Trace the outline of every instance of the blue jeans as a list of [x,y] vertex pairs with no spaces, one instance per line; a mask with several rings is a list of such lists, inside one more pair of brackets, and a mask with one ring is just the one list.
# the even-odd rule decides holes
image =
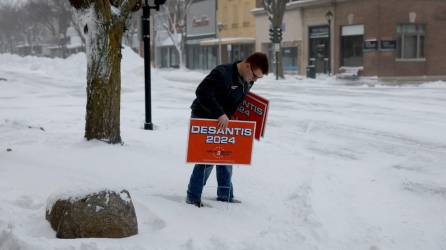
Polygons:
[[[203,188],[213,168],[213,165],[196,164],[193,170],[188,187],[187,194],[187,199],[192,202],[201,201],[201,197]],[[231,180],[232,174],[232,165],[216,165],[216,175],[218,184],[217,193],[217,198],[221,200],[225,200],[229,201],[233,199],[233,188]]]

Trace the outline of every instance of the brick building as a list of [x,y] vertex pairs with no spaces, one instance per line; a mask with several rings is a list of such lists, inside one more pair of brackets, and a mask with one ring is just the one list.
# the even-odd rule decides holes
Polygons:
[[[446,0],[286,0],[287,4],[282,25],[283,35],[282,46],[282,56],[285,73],[305,75],[307,65],[314,65],[317,73],[333,73],[350,72],[364,76],[377,76],[383,79],[422,79],[426,80],[446,79]],[[187,47],[187,67],[193,69],[209,69],[219,63],[223,63],[243,58],[255,50],[271,54],[272,49],[268,31],[271,25],[264,10],[262,0],[194,0],[188,14],[186,43]],[[162,54],[161,59],[170,57]],[[164,45],[158,41],[159,47]],[[162,32],[156,32],[159,37]],[[173,63],[164,63],[168,66]]]
[[334,12],[334,40],[333,61],[335,72],[340,72],[345,67],[362,67],[361,75],[368,76],[378,76],[382,78],[410,78],[414,79],[419,78],[442,79],[446,78],[446,0],[345,0],[343,1],[332,1]]

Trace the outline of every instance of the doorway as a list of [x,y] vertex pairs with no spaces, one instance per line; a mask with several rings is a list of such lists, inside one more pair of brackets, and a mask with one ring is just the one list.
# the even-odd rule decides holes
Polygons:
[[364,31],[364,25],[351,25],[349,26],[343,26],[341,32],[341,66],[350,67],[358,67],[363,65],[363,47],[364,37],[363,39]]
[[320,26],[309,27],[309,60],[308,65],[315,65],[316,73],[328,73],[329,53],[330,49],[329,36],[329,25],[324,25]]

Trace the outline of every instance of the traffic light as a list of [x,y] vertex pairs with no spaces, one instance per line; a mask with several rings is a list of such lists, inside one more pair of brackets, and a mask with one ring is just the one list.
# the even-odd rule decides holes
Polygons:
[[272,43],[275,43],[276,41],[276,36],[275,32],[276,33],[274,29],[269,29],[269,36]]
[[282,41],[282,30],[281,28],[277,28],[276,31],[277,36],[275,37],[277,38],[276,42],[279,43]]

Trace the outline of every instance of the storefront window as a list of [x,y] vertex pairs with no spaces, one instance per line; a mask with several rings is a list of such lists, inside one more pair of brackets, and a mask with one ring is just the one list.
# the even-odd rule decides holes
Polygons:
[[231,49],[232,56],[231,54],[232,61],[235,61],[240,60],[240,46],[238,45],[232,45],[232,51]]
[[249,55],[253,53],[254,49],[254,45],[248,44],[242,44],[238,45],[236,44],[232,44],[231,47],[231,62],[239,60],[242,60],[249,56]]
[[211,69],[215,67],[217,64],[217,56],[218,58],[217,51],[217,46],[209,46],[208,49],[207,65],[207,69]]
[[[285,73],[297,73],[299,69],[298,68],[298,63],[297,65],[298,60],[297,47],[283,47],[281,48],[282,56],[282,60],[283,68]],[[273,45],[269,44],[267,49],[268,51],[267,55],[270,63],[270,67],[269,68],[270,72],[274,72],[273,53],[272,46]]]
[[254,45],[246,44],[240,45],[241,49],[240,50],[240,59],[244,59],[248,57],[248,56],[254,52]]
[[363,36],[361,35],[359,36],[350,36],[342,37],[342,66],[362,66],[362,52]]
[[405,59],[409,59],[424,58],[425,25],[421,24],[402,24],[397,26],[398,42],[398,58]]
[[342,26],[341,49],[341,66],[354,67],[362,66],[363,62],[362,63],[363,51],[363,43],[364,25],[353,25],[349,26]]
[[177,51],[176,48],[172,47],[168,48],[170,49],[170,67],[179,67],[179,56]]
[[282,48],[282,60],[285,72],[291,72],[296,73],[298,72],[297,59],[297,47],[289,47],[287,48]]
[[198,68],[201,69],[206,69],[206,61],[207,47],[201,47],[201,45],[199,51],[198,55],[199,59]]
[[218,55],[217,46],[208,46],[190,45],[187,50],[188,54],[187,55],[187,68],[192,69],[194,69],[205,70],[214,68],[217,64]]
[[198,64],[199,56],[198,58],[199,50],[199,46],[195,45],[189,45],[187,48],[187,67],[190,69],[196,69],[198,68]]
[[162,48],[161,49],[161,67],[168,67],[168,48],[164,47]]

